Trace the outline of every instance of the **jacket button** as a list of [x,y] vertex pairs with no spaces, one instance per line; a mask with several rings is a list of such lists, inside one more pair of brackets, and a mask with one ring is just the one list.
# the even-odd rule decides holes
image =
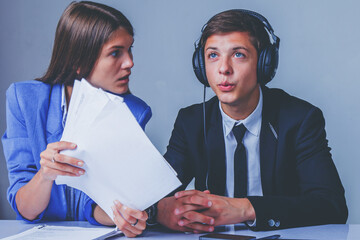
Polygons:
[[280,225],[280,221],[276,221],[275,223],[275,227],[279,227]]
[[275,221],[272,219],[271,218],[268,222],[268,224],[271,228],[272,227],[275,225]]

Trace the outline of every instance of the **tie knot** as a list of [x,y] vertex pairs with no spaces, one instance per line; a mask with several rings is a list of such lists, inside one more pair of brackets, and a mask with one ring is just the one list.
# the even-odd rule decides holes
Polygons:
[[245,124],[241,124],[237,126],[234,126],[232,130],[235,137],[238,143],[241,143],[245,133],[247,129],[246,128],[244,125]]

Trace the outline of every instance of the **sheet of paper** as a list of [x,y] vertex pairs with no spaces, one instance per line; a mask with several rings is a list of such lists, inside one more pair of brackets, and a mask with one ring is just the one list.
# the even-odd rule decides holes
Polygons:
[[113,228],[103,227],[105,228],[96,228],[74,227],[56,226],[44,225],[40,225],[23,232],[3,239],[4,240],[46,240],[50,239],[54,240],[75,239],[94,239],[98,237],[113,231]]
[[143,210],[150,206],[181,185],[180,181],[176,178],[176,173],[152,144],[121,97],[116,96],[94,88],[82,79],[81,84],[76,84],[74,88],[80,87],[80,90],[76,90],[77,96],[71,96],[75,104],[70,103],[68,116],[62,140],[77,143],[77,150],[64,150],[60,153],[84,160],[86,173],[80,177],[71,177],[59,176],[56,180],[56,184],[65,184],[83,191],[90,197],[112,218],[112,212],[113,200],[117,200],[132,208]]

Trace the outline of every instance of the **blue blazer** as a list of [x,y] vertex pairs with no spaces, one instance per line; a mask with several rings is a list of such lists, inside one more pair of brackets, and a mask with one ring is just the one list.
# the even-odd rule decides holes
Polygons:
[[[326,138],[324,118],[320,110],[307,102],[291,96],[279,89],[271,89],[262,87],[263,99],[262,123],[260,135],[260,167],[263,196],[248,196],[256,212],[256,226],[252,230],[266,230],[318,224],[345,223],[348,215],[344,194],[344,190],[332,159]],[[177,172],[179,178],[183,184],[183,190],[195,176],[195,188],[199,190],[205,190],[207,185],[211,193],[224,196],[226,187],[226,165],[222,118],[217,97],[206,102],[206,143],[204,139],[204,125],[202,104],[197,104],[180,110],[176,120],[166,153],[164,156]]]
[[[40,168],[40,153],[45,150],[49,143],[60,141],[63,132],[62,119],[63,113],[61,109],[61,85],[51,85],[32,80],[12,84],[7,91],[6,96],[6,106],[7,128],[2,138],[4,152],[7,163],[8,173],[10,184],[7,194],[8,200],[11,206],[15,211],[17,215],[17,219],[22,219],[29,222],[37,222],[42,220],[49,221],[77,220],[82,221],[87,220],[93,224],[97,224],[92,215],[92,209],[95,205],[92,199],[82,192],[76,189],[71,189],[73,192],[70,197],[65,193],[70,189],[65,185],[53,185],[51,195],[50,201],[46,209],[33,221],[29,221],[21,216],[17,209],[15,198],[16,194],[19,189],[30,181]],[[152,113],[150,108],[145,102],[131,94],[127,94],[122,96],[125,102],[143,129],[151,117]],[[69,213],[71,204],[73,211]]]

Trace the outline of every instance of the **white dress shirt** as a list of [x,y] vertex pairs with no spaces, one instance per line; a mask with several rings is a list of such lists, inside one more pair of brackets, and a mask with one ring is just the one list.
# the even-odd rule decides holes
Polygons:
[[62,94],[61,95],[61,107],[63,114],[62,121],[62,125],[64,129],[65,127],[65,126],[67,115],[67,108],[66,95],[66,91],[65,93],[66,89],[65,89],[66,87],[63,83],[61,91]]
[[225,114],[221,107],[221,103],[219,101],[219,106],[222,117],[226,159],[226,195],[229,197],[234,197],[234,156],[237,145],[236,139],[232,131],[234,125],[244,124],[247,130],[244,135],[243,140],[243,144],[246,150],[248,173],[248,177],[247,196],[263,196],[260,169],[260,144],[259,144],[262,119],[263,98],[261,89],[259,86],[260,94],[258,104],[254,111],[246,118],[242,120],[235,120]]

